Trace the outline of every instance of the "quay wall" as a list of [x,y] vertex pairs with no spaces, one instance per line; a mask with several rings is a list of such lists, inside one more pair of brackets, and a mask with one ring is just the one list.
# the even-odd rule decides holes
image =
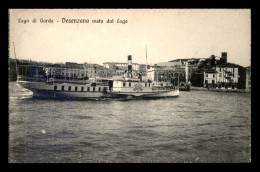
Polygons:
[[193,91],[193,90],[198,91],[209,91],[224,92],[236,92],[247,93],[251,93],[251,90],[241,89],[221,89],[211,88],[207,89],[209,88],[199,87],[193,87],[191,86],[190,90]]

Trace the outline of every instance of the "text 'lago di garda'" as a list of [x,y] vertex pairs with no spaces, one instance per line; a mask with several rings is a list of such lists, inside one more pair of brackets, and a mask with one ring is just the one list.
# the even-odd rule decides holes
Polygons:
[[[61,23],[87,23],[85,24],[92,23],[103,23],[114,24],[112,23],[124,24],[128,23],[128,20],[124,19],[105,19],[107,20],[99,19],[72,19],[62,18],[61,21]],[[47,19],[41,18],[37,20],[36,18],[30,21],[32,22],[33,23],[53,23],[55,22],[60,23],[59,20]],[[18,21],[18,23],[26,24],[31,22],[29,21],[31,20],[27,19],[23,19],[19,18]]]

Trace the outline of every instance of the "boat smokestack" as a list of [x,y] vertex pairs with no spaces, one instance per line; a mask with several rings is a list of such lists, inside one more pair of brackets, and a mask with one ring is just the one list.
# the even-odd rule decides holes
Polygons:
[[130,55],[128,55],[128,71],[131,72],[132,72],[132,56]]
[[128,74],[132,79],[132,56],[130,55],[128,55]]

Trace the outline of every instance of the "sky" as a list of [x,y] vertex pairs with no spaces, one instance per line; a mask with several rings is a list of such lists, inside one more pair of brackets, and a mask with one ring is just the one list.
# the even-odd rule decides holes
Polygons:
[[[221,52],[227,52],[227,62],[238,64],[245,67],[250,65],[251,53],[251,13],[250,9],[9,9],[9,57],[14,58],[16,52],[16,58],[38,61],[56,63],[74,62],[79,63],[93,63],[102,64],[105,62],[127,62],[127,56],[132,55],[133,63],[146,63],[146,46],[147,48],[147,64],[154,64],[182,58],[206,58],[212,55],[221,56]],[[72,19],[89,19],[89,23],[63,23],[61,18]],[[41,18],[46,20],[51,19],[54,23],[40,23]],[[104,23],[91,23],[95,20],[101,19]],[[126,24],[117,23],[118,20],[127,20]],[[106,23],[108,19],[114,19],[114,23]],[[28,19],[29,23],[23,23]],[[36,23],[31,22],[36,19]]]

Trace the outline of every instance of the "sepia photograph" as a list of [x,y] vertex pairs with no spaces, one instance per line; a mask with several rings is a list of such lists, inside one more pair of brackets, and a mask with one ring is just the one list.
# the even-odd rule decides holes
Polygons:
[[251,163],[251,9],[8,9],[8,153],[8,163]]

